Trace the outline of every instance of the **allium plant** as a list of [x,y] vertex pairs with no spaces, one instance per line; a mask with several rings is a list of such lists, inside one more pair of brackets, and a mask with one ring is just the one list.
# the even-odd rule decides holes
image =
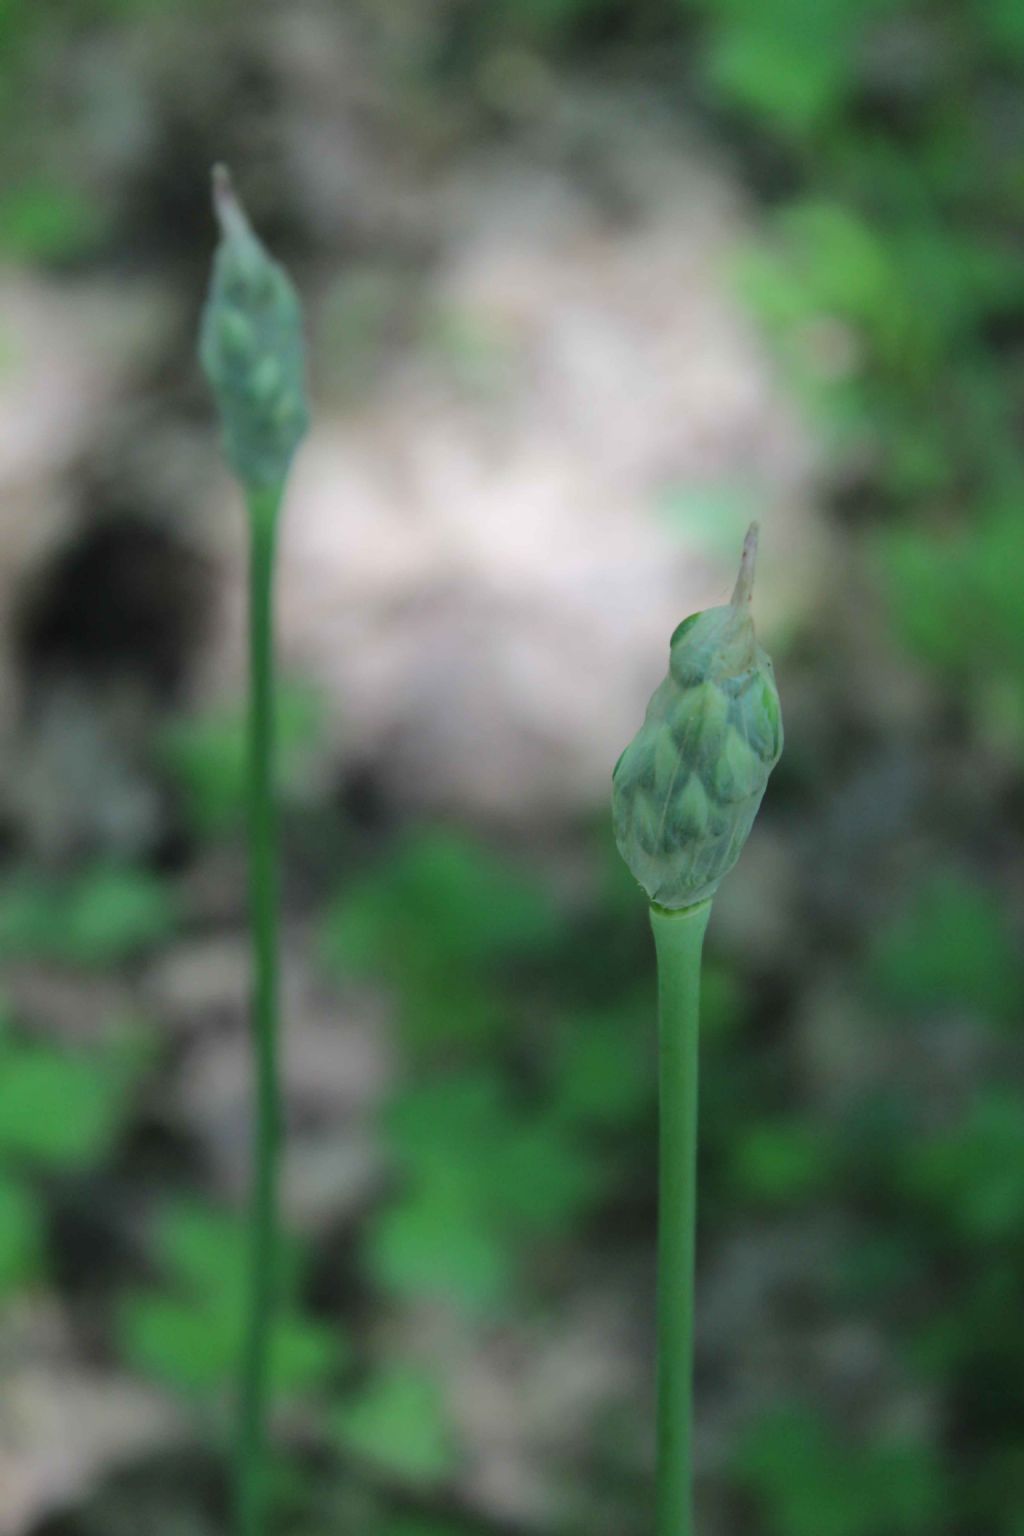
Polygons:
[[771,661],[755,637],[751,604],[758,535],[756,525],[749,530],[731,603],[692,615],[680,624],[671,638],[668,675],[652,697],[641,729],[622,755],[613,773],[613,821],[618,850],[649,899],[658,970],[660,1050],[660,1163],[658,1275],[657,1536],[693,1536],[692,1474],[693,1362],[697,1156],[700,969],[703,943],[714,894],[742,851],[783,744],[781,710]]
[[[657,1536],[693,1536],[691,1448],[700,962],[704,935],[717,886],[739,857],[782,747],[782,722],[771,662],[756,640],[750,611],[757,540],[756,526],[748,533],[732,602],[688,617],[672,636],[668,675],[650,702],[644,724],[617,764],[613,778],[613,816],[618,849],[650,900],[659,978],[660,1048],[660,1126]],[[256,1073],[249,1297],[240,1381],[235,1487],[236,1536],[264,1536],[266,1521],[267,1422],[278,1247],[278,1160],[280,1132],[277,847],[274,782],[273,574],[278,523],[291,461],[308,427],[301,311],[292,283],[255,235],[222,166],[214,171],[214,200],[221,236],[202,322],[200,356],[221,413],[226,455],[243,488],[249,526],[250,695],[248,764],[251,938],[253,967],[252,1038]]]
[[251,1016],[256,1085],[248,1310],[240,1378],[234,1515],[238,1536],[263,1536],[266,1511],[267,1421],[278,1246],[278,1157],[281,1117],[278,1063],[278,892],[274,767],[273,577],[278,522],[292,458],[308,427],[301,311],[297,295],[284,269],[271,258],[250,225],[224,167],[214,170],[214,206],[222,232],[201,327],[200,358],[220,411],[227,458],[243,489],[249,523],[249,634],[250,692],[248,744],[250,911],[253,972]]

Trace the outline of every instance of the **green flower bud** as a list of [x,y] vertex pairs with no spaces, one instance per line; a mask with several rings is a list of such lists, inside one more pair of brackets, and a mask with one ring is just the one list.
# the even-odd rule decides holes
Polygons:
[[219,165],[214,172],[214,203],[221,230],[210,289],[202,317],[200,348],[201,363],[214,391],[222,419],[227,457],[244,484],[254,490],[276,489],[284,483],[293,456],[309,426],[301,313],[298,297],[284,269],[272,259],[252,229],[234,193],[227,170]]
[[742,851],[783,744],[781,710],[771,661],[757,641],[750,610],[757,542],[757,525],[747,534],[736,588],[730,604],[692,615],[678,626],[671,639],[668,676],[653,695],[641,729],[620,758],[613,773],[613,823],[618,850],[651,901],[673,910],[709,900]]

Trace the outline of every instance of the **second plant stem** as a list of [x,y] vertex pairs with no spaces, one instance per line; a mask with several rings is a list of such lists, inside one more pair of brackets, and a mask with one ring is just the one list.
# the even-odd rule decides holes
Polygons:
[[273,575],[281,491],[263,490],[247,494],[250,529],[249,605],[250,679],[248,754],[250,923],[253,967],[251,1026],[256,1078],[248,1292],[241,1372],[235,1494],[237,1536],[264,1536],[266,1513],[267,1430],[278,1249],[278,1155],[281,1121],[278,1055],[278,888],[274,753]]
[[660,1140],[657,1335],[657,1536],[694,1536],[692,1492],[693,1356],[696,1225],[700,969],[703,943],[711,906],[710,901],[673,912],[652,904],[651,917],[657,956],[659,1012]]

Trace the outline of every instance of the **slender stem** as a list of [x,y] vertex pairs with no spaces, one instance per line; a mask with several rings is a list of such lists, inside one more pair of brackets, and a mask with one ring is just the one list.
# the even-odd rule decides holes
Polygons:
[[711,904],[707,902],[673,912],[652,904],[651,917],[657,955],[660,1028],[660,1164],[658,1285],[657,1536],[693,1536],[692,1475],[692,1396],[697,1170],[699,1006],[701,952]]
[[277,1169],[281,1117],[278,1069],[278,891],[274,773],[273,565],[281,491],[249,492],[250,536],[250,694],[248,751],[250,916],[253,971],[251,1022],[256,1074],[248,1309],[241,1370],[236,1473],[236,1527],[238,1536],[262,1536],[265,1528],[267,1419],[275,1289],[277,1237]]

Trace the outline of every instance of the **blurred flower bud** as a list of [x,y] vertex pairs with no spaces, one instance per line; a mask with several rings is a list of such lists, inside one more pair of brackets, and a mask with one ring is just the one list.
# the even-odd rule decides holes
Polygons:
[[219,165],[214,172],[214,202],[221,230],[211,284],[201,323],[200,360],[214,391],[222,419],[227,457],[244,484],[257,490],[278,488],[284,483],[293,456],[308,427],[302,321],[299,299],[284,269],[271,258],[253,230],[233,190],[227,170]]
[[742,851],[783,744],[781,710],[771,661],[756,640],[750,608],[757,540],[756,524],[746,537],[738,580],[731,604],[694,614],[679,625],[671,640],[668,675],[651,699],[642,728],[617,763],[613,776],[613,823],[618,850],[651,901],[673,910],[709,900]]

